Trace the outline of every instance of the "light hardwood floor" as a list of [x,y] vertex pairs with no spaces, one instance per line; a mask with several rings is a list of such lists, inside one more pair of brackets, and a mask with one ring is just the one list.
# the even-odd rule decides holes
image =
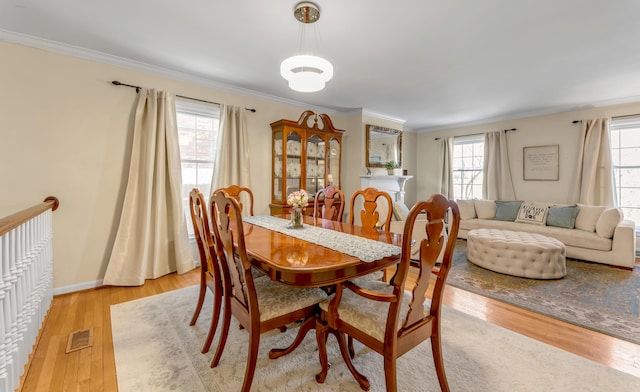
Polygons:
[[[120,303],[193,285],[199,283],[199,269],[183,275],[172,274],[155,280],[148,280],[142,287],[107,287],[68,294],[55,297],[29,364],[26,368],[19,391],[23,392],[42,391],[117,391],[117,385],[111,333],[110,305]],[[503,327],[611,367],[640,377],[640,346],[497,301],[448,286],[445,292],[445,303],[452,307]],[[69,333],[88,328],[94,328],[94,341],[91,347],[65,354]]]

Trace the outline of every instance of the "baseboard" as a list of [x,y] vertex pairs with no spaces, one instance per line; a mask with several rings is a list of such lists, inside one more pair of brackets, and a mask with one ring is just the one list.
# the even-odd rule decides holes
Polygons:
[[53,289],[53,295],[60,295],[83,290],[95,288],[103,286],[103,280],[97,280],[90,282],[85,282],[77,284],[67,286],[59,287]]

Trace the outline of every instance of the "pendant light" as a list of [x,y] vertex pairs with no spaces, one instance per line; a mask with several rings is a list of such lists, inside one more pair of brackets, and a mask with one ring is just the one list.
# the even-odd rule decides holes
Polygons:
[[[317,56],[305,54],[290,57],[284,60],[281,64],[280,70],[281,74],[289,83],[289,87],[293,90],[301,92],[316,92],[322,90],[327,82],[333,77],[333,67],[329,61]],[[316,4],[309,2],[302,2],[297,4],[294,10],[294,16],[298,21],[302,23],[301,42],[301,46],[304,47],[304,29],[306,24],[316,23],[320,16],[320,11]]]

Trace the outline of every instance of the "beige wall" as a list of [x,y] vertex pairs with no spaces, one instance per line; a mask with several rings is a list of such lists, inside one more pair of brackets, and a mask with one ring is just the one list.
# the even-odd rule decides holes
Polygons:
[[[112,80],[170,91],[177,94],[230,104],[256,108],[257,113],[247,113],[250,139],[252,187],[256,196],[256,214],[267,214],[270,197],[271,128],[270,123],[283,118],[296,120],[307,107],[286,105],[196,85],[142,72],[0,41],[0,177],[1,181],[0,218],[40,202],[48,195],[56,195],[62,204],[54,214],[54,286],[58,292],[89,287],[100,283],[106,269],[120,216],[126,183],[132,138],[132,115],[136,98],[135,89],[110,85]],[[360,152],[360,120],[330,114],[336,128],[347,130],[343,157],[351,163],[350,148]],[[357,158],[358,166],[343,165],[344,187],[354,190],[353,175],[345,168],[354,167],[355,175],[360,176],[361,161]]]
[[[520,200],[532,200],[565,203],[571,202],[571,191],[577,171],[576,167],[579,142],[580,124],[573,124],[572,121],[577,120],[619,116],[640,113],[640,103],[628,104],[586,109],[550,115],[525,118],[467,127],[449,129],[435,132],[423,132],[418,135],[417,148],[420,153],[417,159],[417,164],[420,169],[417,184],[417,195],[433,193],[437,191],[439,178],[435,170],[427,169],[437,167],[438,159],[438,151],[435,137],[467,135],[516,128],[517,131],[508,133],[508,147],[516,198]],[[523,147],[559,144],[559,181],[523,181]]]

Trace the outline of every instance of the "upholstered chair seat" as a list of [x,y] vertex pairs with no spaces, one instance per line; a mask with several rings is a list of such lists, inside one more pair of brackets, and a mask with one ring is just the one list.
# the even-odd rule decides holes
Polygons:
[[274,282],[264,275],[254,280],[255,287],[258,303],[261,322],[267,321],[286,314],[291,313],[297,310],[311,306],[327,298],[327,294],[323,290],[314,288],[292,288]]
[[[345,290],[338,308],[338,312],[342,321],[349,324],[358,329],[367,333],[381,342],[384,342],[384,336],[386,325],[389,304],[375,302],[367,299],[348,290]],[[384,294],[393,294],[393,286],[381,281],[371,280],[360,280],[358,285],[362,288]],[[411,298],[410,293],[405,293],[402,299],[402,304],[399,313],[400,320],[404,320],[408,312]],[[323,311],[327,312],[331,298],[329,298],[319,303],[320,307]],[[427,316],[432,302],[427,298],[425,301],[425,317]],[[397,330],[400,330],[402,323],[397,323]]]

